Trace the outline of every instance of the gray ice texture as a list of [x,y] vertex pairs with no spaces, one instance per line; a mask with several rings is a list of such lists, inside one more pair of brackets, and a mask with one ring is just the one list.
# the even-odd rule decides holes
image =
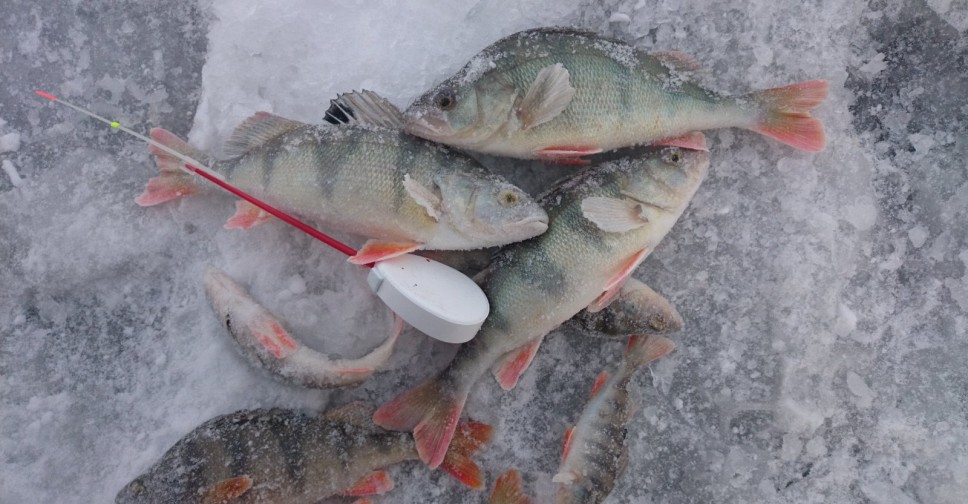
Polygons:
[[[455,348],[407,330],[388,369],[357,388],[314,392],[278,383],[240,357],[205,301],[200,276],[209,265],[226,270],[311,344],[330,352],[356,356],[384,337],[385,312],[368,293],[361,271],[345,263],[343,257],[278,222],[245,232],[222,230],[232,200],[214,193],[146,209],[132,202],[155,169],[143,144],[33,95],[40,88],[144,131],[160,125],[214,152],[238,122],[259,109],[316,122],[335,93],[367,87],[403,106],[498,37],[535,26],[566,25],[591,29],[647,49],[686,51],[703,63],[705,84],[731,94],[823,77],[831,82],[831,98],[815,113],[825,123],[829,146],[820,154],[801,153],[745,130],[710,131],[711,173],[677,226],[635,274],[674,302],[687,321],[675,352],[636,376],[641,406],[629,428],[630,463],[608,503],[964,503],[968,494],[968,247],[968,133],[968,4],[963,0],[708,0],[484,0],[477,2],[260,2],[253,0],[46,1],[0,0],[0,474],[0,502],[104,503],[196,425],[217,415],[245,408],[277,406],[317,411],[358,398],[379,405],[447,363]],[[495,441],[478,456],[490,481],[512,465],[523,472],[527,491],[542,503],[550,497],[564,428],[576,419],[597,373],[621,357],[621,343],[590,340],[570,329],[553,332],[515,390],[504,394],[489,377],[475,388],[465,412],[496,427]],[[389,470],[398,487],[381,502],[483,502],[444,474],[410,462]],[[490,166],[534,192],[569,168],[491,159]]]

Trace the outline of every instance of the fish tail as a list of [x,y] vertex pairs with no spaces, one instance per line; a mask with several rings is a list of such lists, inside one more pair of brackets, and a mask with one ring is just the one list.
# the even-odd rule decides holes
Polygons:
[[524,495],[522,488],[522,482],[520,473],[514,469],[510,469],[499,477],[495,483],[494,489],[487,504],[531,504],[531,499]]
[[468,487],[475,489],[482,489],[484,485],[484,477],[482,469],[469,457],[490,441],[493,431],[492,426],[478,422],[466,422],[458,425],[453,439],[440,467],[449,474]]
[[[193,177],[181,168],[185,161],[152,144],[149,148],[150,153],[154,155],[160,172],[159,176],[151,178],[146,185],[145,190],[135,201],[139,206],[151,206],[199,192],[200,186]],[[151,139],[173,150],[195,159],[201,159],[204,155],[192,147],[186,142],[172,133],[162,128],[153,128],[150,132]]]
[[466,392],[455,391],[448,380],[443,380],[438,376],[408,391],[380,407],[374,412],[373,419],[377,425],[392,430],[412,430],[419,458],[432,469],[437,468],[443,461],[455,432],[467,396]]
[[625,355],[625,361],[626,365],[634,369],[647,364],[669,353],[675,349],[675,344],[670,340],[662,336],[650,335],[652,336],[643,336],[633,335],[629,339]]
[[761,113],[758,120],[750,129],[801,150],[816,152],[823,150],[825,143],[825,136],[822,123],[808,113],[819,106],[827,97],[830,84],[825,80],[813,80],[765,90],[746,95],[748,98],[761,104]]

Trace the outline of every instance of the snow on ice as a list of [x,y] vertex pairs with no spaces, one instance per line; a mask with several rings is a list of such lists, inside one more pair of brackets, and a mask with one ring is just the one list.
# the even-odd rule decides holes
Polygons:
[[[629,428],[629,465],[608,503],[765,502],[961,503],[968,492],[968,326],[968,235],[967,108],[968,5],[958,0],[843,2],[736,0],[482,0],[400,6],[398,2],[290,2],[284,7],[254,0],[215,0],[131,3],[6,1],[0,31],[0,160],[7,177],[0,177],[0,484],[1,502],[106,502],[192,428],[211,417],[244,408],[279,406],[314,411],[357,398],[378,405],[443,365],[456,349],[406,331],[387,370],[357,389],[312,392],[277,382],[239,357],[204,298],[200,277],[208,266],[223,268],[315,348],[355,356],[383,338],[387,313],[367,290],[363,275],[339,254],[276,222],[244,233],[221,229],[233,209],[231,199],[213,193],[143,210],[131,202],[155,169],[144,145],[33,96],[33,89],[45,89],[141,131],[163,126],[216,154],[237,123],[259,109],[313,123],[337,93],[367,87],[402,107],[496,39],[522,29],[551,25],[579,26],[650,49],[692,53],[704,66],[702,82],[733,94],[820,77],[831,82],[831,98],[815,113],[826,125],[828,149],[816,155],[800,153],[745,130],[711,132],[711,175],[675,228],[635,275],[673,301],[687,321],[676,350],[634,381],[642,405]],[[465,411],[497,428],[495,442],[478,456],[491,481],[511,465],[523,471],[526,489],[541,502],[551,496],[563,430],[576,418],[597,373],[621,357],[621,343],[586,339],[572,328],[553,332],[516,389],[504,394],[491,380],[481,380]],[[447,477],[412,463],[392,468],[394,502],[482,500]],[[569,168],[484,160],[534,193]]]

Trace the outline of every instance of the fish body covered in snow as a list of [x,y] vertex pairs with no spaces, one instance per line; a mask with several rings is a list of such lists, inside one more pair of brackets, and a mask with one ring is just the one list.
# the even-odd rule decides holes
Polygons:
[[581,329],[587,334],[609,338],[623,338],[635,334],[665,335],[680,331],[684,324],[682,317],[673,305],[661,295],[642,282],[634,278],[629,278],[617,295],[608,305],[599,311],[583,310],[571,320],[571,324]]
[[651,143],[690,146],[680,136],[692,131],[728,127],[751,129],[802,150],[819,151],[825,146],[822,124],[808,113],[825,99],[828,89],[827,81],[809,81],[734,97],[726,97],[691,82],[688,75],[697,65],[690,57],[678,52],[647,53],[622,42],[606,39],[589,32],[560,28],[540,28],[515,33],[487,47],[458,72],[415,101],[404,114],[405,129],[418,136],[470,151],[519,158],[539,158],[563,161],[631,145]]
[[[269,504],[314,503],[328,496],[339,495],[355,496],[380,494],[393,489],[393,482],[382,468],[418,457],[410,434],[382,430],[370,421],[371,409],[361,403],[351,403],[322,415],[312,416],[284,409],[262,409],[238,412],[217,417],[204,423],[179,441],[153,467],[120,490],[116,503],[264,503]],[[492,429],[484,424],[469,422],[458,427],[458,436],[442,468],[465,484],[477,489],[484,488],[481,469],[467,457],[490,439]]]
[[632,376],[638,368],[672,351],[675,344],[661,336],[634,336],[630,338],[622,366],[611,376],[603,371],[594,384],[589,402],[583,410],[577,423],[566,431],[561,465],[552,480],[558,484],[555,503],[560,504],[597,504],[607,497],[627,464],[626,427],[634,411],[628,388]]
[[[518,241],[543,233],[547,226],[547,215],[528,194],[487,170],[471,158],[391,129],[358,125],[309,125],[261,112],[247,119],[235,132],[226,145],[227,160],[217,162],[211,167],[225,177],[228,183],[283,211],[322,224],[327,230],[344,231],[372,239],[350,261],[361,265],[420,249],[475,249]],[[156,155],[161,175],[150,180],[144,193],[135,201],[142,206],[153,205],[199,191],[204,183],[181,170],[182,160],[153,145],[150,151]],[[269,218],[268,214],[249,202],[239,202],[236,213],[225,227],[246,229]],[[151,131],[152,140],[198,160],[201,155],[172,133],[156,128]]]
[[304,345],[292,337],[282,326],[276,317],[250,297],[248,293],[225,273],[211,268],[205,275],[204,283],[207,296],[218,317],[238,345],[240,352],[254,365],[264,369],[283,381],[313,388],[328,388],[346,386],[360,383],[368,378],[389,359],[402,327],[402,320],[395,317],[395,325],[388,338],[369,353],[357,359],[333,359]]
[[501,386],[509,390],[530,363],[545,335],[589,305],[602,304],[615,296],[631,273],[674,225],[707,173],[709,157],[707,152],[670,147],[650,149],[644,154],[592,167],[564,180],[538,199],[549,213],[549,230],[541,236],[503,248],[481,275],[481,284],[492,309],[476,338],[462,346],[451,363],[435,377],[381,406],[373,416],[377,425],[396,430],[413,430],[420,458],[432,468],[441,463],[471,388],[492,366]]

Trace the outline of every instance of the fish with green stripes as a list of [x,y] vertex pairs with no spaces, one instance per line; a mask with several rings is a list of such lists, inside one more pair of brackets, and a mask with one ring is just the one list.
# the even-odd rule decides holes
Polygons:
[[[309,415],[286,409],[262,409],[241,411],[217,417],[202,424],[176,443],[159,461],[124,487],[116,497],[117,504],[158,503],[249,504],[253,503],[294,504],[311,504],[334,495],[355,496],[383,494],[393,488],[393,482],[383,468],[418,458],[413,439],[409,434],[384,430],[373,425],[370,417],[372,409],[361,403],[351,403],[320,415]],[[457,436],[441,468],[470,488],[483,489],[483,472],[469,456],[488,442],[492,434],[491,426],[474,421],[457,426]]]
[[592,167],[562,181],[538,198],[549,214],[549,230],[538,237],[503,248],[480,276],[482,288],[490,301],[491,311],[475,339],[461,346],[452,362],[434,377],[381,406],[374,414],[374,422],[388,429],[413,431],[421,459],[433,469],[443,461],[468,395],[479,378],[492,368],[501,386],[509,390],[530,363],[545,335],[589,305],[600,309],[615,297],[631,274],[675,224],[707,173],[709,162],[708,151],[669,147],[649,149],[638,155]]
[[590,32],[564,28],[538,28],[507,36],[484,49],[455,74],[419,98],[404,113],[405,130],[415,135],[465,150],[509,157],[574,162],[584,156],[627,146],[649,143],[690,147],[686,132],[728,127],[750,129],[807,152],[824,149],[823,125],[808,113],[826,99],[829,83],[819,79],[732,97],[704,88],[690,78],[699,65],[689,56],[676,52],[647,53],[623,42],[607,39]]
[[[344,231],[370,239],[350,261],[362,265],[420,249],[473,249],[501,245],[533,237],[547,230],[547,215],[527,193],[484,168],[472,158],[390,128],[360,123],[309,125],[260,111],[240,125],[224,147],[227,158],[211,166],[230,184],[282,210],[320,224],[326,231]],[[150,206],[197,192],[208,185],[181,170],[182,160],[152,145],[161,174],[149,181],[143,194],[135,200],[139,205]],[[252,203],[240,202],[225,227],[247,229],[271,217]],[[194,148],[165,129],[151,129],[152,140],[196,159],[205,159]],[[378,96],[371,103],[388,117],[386,124],[397,124],[399,112]]]
[[684,324],[682,317],[674,306],[660,294],[644,283],[634,278],[629,278],[617,295],[604,309],[597,311],[583,310],[568,322],[581,330],[585,334],[607,338],[624,338],[634,334],[666,335],[680,331]]
[[662,336],[644,335],[631,337],[621,366],[612,375],[605,371],[599,375],[592,388],[591,397],[575,425],[567,429],[564,436],[562,459],[560,466],[552,481],[558,484],[555,497],[556,504],[597,504],[606,499],[624,470],[628,460],[626,441],[626,427],[636,408],[629,391],[629,385],[636,370],[674,350],[674,343]]

